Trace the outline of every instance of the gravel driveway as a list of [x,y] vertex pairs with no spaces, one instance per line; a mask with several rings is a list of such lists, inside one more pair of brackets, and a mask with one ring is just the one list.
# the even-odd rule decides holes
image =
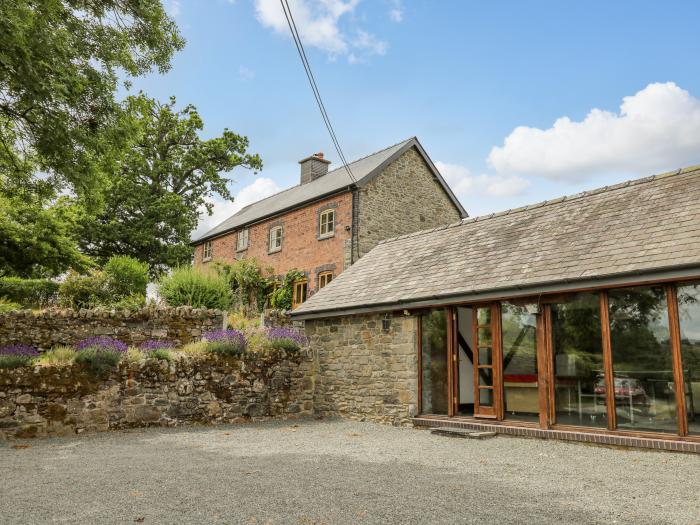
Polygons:
[[135,523],[155,524],[240,523],[244,524],[429,523],[560,523],[700,524],[700,456],[672,453],[610,449],[569,443],[505,437],[477,441],[431,435],[428,431],[343,421],[302,421],[199,428],[139,430],[0,444],[0,522],[10,524],[69,523]]

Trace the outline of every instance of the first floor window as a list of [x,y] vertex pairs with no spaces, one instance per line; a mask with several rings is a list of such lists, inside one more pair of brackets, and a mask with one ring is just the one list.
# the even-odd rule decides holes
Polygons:
[[204,243],[203,248],[203,260],[206,261],[211,259],[212,257],[212,241],[208,241]]
[[319,274],[318,279],[318,287],[319,291],[321,289],[331,282],[333,278],[333,276],[332,272],[323,272]]
[[301,280],[295,281],[294,285],[293,294],[293,308],[294,308],[306,301],[307,297],[308,286],[308,282],[305,278]]
[[248,246],[249,232],[248,228],[238,231],[237,242],[237,250],[246,250]]
[[282,236],[283,230],[281,226],[277,226],[270,229],[269,240],[269,251],[273,252],[281,250],[282,246]]
[[334,215],[334,209],[324,210],[320,215],[319,222],[319,237],[328,237],[334,235],[334,222],[335,224]]

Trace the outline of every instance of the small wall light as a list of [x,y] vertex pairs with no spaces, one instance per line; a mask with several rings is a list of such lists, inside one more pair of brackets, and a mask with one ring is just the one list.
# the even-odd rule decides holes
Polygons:
[[387,333],[390,329],[391,323],[391,318],[389,314],[385,314],[384,318],[382,320],[382,330]]

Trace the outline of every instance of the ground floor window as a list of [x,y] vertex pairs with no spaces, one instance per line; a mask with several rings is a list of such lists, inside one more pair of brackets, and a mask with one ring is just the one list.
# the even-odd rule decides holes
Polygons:
[[421,384],[422,388],[421,409],[423,413],[448,415],[448,384],[447,309],[435,309],[421,316]]
[[333,278],[333,273],[329,271],[325,272],[323,272],[318,275],[318,287],[319,291],[321,289],[331,282]]
[[299,305],[306,301],[307,297],[308,287],[308,279],[302,279],[294,282],[293,290],[292,305],[294,309]]
[[700,436],[700,283],[693,283],[679,287],[677,292],[680,327],[680,339],[682,362],[681,368],[682,372],[688,434]]

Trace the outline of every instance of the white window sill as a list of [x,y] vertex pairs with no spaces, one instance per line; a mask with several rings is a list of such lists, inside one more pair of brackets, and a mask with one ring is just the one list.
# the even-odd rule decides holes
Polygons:
[[317,240],[323,240],[328,239],[334,237],[334,232],[332,232],[332,233],[320,235],[320,234],[318,235]]
[[212,259],[212,257],[208,257],[206,258],[202,258],[202,262],[210,262]]
[[279,248],[271,249],[268,250],[268,254],[271,254],[276,253],[281,251],[282,249],[280,246]]

